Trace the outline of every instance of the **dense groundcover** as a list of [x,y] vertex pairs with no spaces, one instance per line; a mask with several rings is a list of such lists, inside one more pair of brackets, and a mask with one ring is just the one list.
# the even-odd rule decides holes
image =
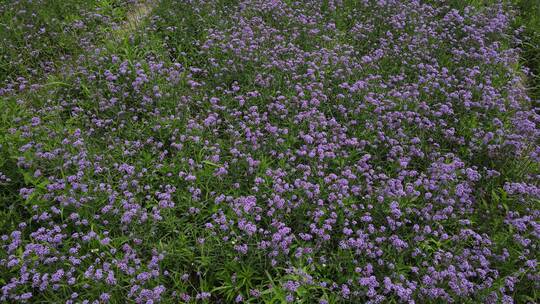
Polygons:
[[[540,301],[540,185],[540,117],[536,101],[528,97],[520,55],[522,29],[512,26],[517,13],[511,3],[486,1],[251,0],[74,1],[23,0],[0,3],[2,33],[0,105],[0,302],[71,303],[533,303]],[[135,26],[122,28],[132,7],[145,7],[149,14]]]

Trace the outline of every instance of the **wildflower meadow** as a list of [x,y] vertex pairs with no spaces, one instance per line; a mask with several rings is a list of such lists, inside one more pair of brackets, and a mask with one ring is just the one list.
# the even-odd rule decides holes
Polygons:
[[301,303],[306,304],[363,303],[540,303],[540,77],[540,5],[537,1],[441,0],[6,0],[0,2],[0,303],[138,303]]

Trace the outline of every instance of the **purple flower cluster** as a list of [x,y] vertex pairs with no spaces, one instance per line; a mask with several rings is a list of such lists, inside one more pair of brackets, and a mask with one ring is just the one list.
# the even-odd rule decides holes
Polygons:
[[[0,258],[1,301],[31,301],[68,290],[66,303],[159,302],[164,299],[187,302],[257,302],[269,296],[287,302],[333,303],[342,301],[376,303],[461,302],[467,299],[489,303],[512,303],[515,296],[540,287],[539,251],[540,230],[539,185],[540,117],[521,84],[522,71],[515,67],[520,50],[507,46],[519,42],[509,35],[513,12],[505,5],[455,7],[443,1],[282,1],[244,0],[234,5],[216,1],[182,1],[191,11],[158,11],[139,35],[164,40],[159,49],[170,56],[121,54],[102,47],[79,58],[80,66],[64,72],[70,87],[49,90],[37,108],[31,96],[5,98],[6,102],[24,107],[24,111],[8,110],[15,118],[0,143],[14,162],[0,165],[0,187],[16,188],[15,207],[22,216],[2,222]],[[185,32],[182,23],[184,13],[205,25],[204,34]],[[237,279],[237,269],[256,268],[253,281]],[[221,294],[232,289],[233,296]]]

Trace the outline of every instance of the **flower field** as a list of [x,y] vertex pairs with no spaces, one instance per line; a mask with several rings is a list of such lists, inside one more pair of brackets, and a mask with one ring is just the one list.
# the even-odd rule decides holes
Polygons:
[[0,2],[0,285],[0,302],[11,303],[472,303],[539,303],[540,299],[540,111],[536,74],[540,36],[532,37],[534,21],[517,1],[459,0],[300,0],[13,0]]

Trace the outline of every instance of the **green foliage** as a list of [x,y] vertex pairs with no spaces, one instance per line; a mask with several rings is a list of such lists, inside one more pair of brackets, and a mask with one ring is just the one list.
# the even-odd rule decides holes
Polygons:
[[530,90],[531,97],[536,105],[539,105],[540,95],[540,2],[536,0],[513,0],[513,2],[518,11],[518,15],[515,21],[515,27],[524,27],[524,30],[521,36],[522,44],[521,44],[523,64],[530,69],[531,74],[529,77],[527,84]]
[[122,0],[73,0],[67,1],[41,0],[35,1],[24,0],[20,1],[3,1],[0,5],[0,55],[0,83],[9,80],[14,80],[18,77],[33,78],[43,75],[46,71],[55,69],[63,61],[67,58],[76,56],[84,51],[84,46],[103,37],[104,26],[108,26],[112,22],[119,22],[124,18],[126,10],[126,3]]

